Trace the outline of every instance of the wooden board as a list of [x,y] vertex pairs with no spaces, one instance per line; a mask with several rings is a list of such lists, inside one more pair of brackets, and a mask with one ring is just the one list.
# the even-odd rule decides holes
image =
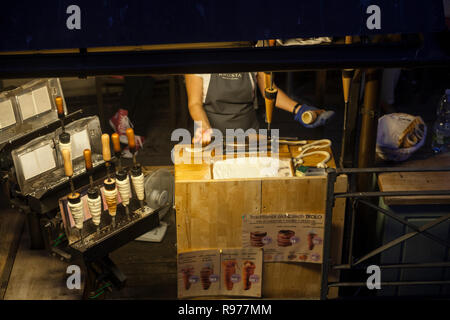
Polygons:
[[24,214],[12,209],[3,209],[0,213],[0,300],[2,300],[5,294],[13,265],[19,245],[23,229],[25,217]]
[[[450,190],[450,172],[406,172],[400,173],[383,173],[378,175],[378,184],[381,191],[413,191],[436,190]],[[384,197],[384,201],[386,205],[425,204],[450,204],[450,196],[418,196],[396,197]],[[425,160],[418,160],[405,162],[400,166],[405,167],[450,167],[450,153],[438,155]]]
[[270,214],[275,213],[290,213],[294,212],[301,213],[325,213],[326,180],[326,176],[312,176],[314,177],[296,178],[290,178],[262,180],[262,213]]
[[242,214],[259,214],[261,202],[261,181],[215,181],[188,183],[190,182],[177,182],[175,188],[175,206],[177,214],[177,247],[179,252],[208,248],[236,248],[241,246]]
[[[178,253],[194,250],[203,249],[240,247],[242,243],[242,214],[265,214],[285,212],[298,213],[302,212],[325,213],[326,181],[326,176],[304,177],[221,180],[215,180],[199,178],[198,172],[194,170],[194,175],[187,164],[182,166],[175,164],[175,200],[176,206]],[[320,298],[320,287],[321,265],[282,263],[265,263],[263,281],[263,298],[293,298],[316,299]],[[333,211],[331,251],[333,263],[340,263],[345,213],[345,199],[337,199]],[[338,177],[335,187],[337,192],[344,192],[347,188],[347,176],[343,175]],[[305,165],[312,166],[323,159],[320,155],[317,159],[313,156],[306,160]],[[335,272],[330,272],[329,281],[337,281],[339,273]],[[337,287],[329,290],[329,298],[337,297]],[[334,159],[327,164],[334,167]]]
[[[325,213],[326,179],[322,177],[315,177],[316,179],[281,181],[263,181],[263,209],[262,214],[270,214],[283,212],[298,213]],[[320,296],[321,264],[271,262],[264,264],[263,295],[266,298],[300,298],[318,299]],[[333,264],[341,263],[341,253],[343,237],[345,214],[345,199],[337,199],[333,211],[331,241],[331,258]],[[347,188],[347,177],[343,175],[338,177],[335,186],[335,192],[344,192]],[[338,294],[338,288],[330,288],[328,298],[336,298]],[[335,271],[329,274],[329,281],[337,281],[340,273]],[[291,192],[298,192],[296,201],[295,197]]]
[[[204,181],[213,179],[212,174],[212,160],[219,160],[224,158],[224,155],[220,156],[215,155],[214,150],[210,153],[206,153],[203,155],[203,162],[201,158],[202,156],[200,153],[190,153],[186,155],[185,147],[192,148],[194,147],[191,145],[176,145],[174,149],[175,169],[175,180],[179,182],[182,181],[197,181],[202,180]],[[280,145],[278,155],[281,158],[290,158],[291,154],[288,145]],[[187,164],[182,162],[183,156],[186,156],[186,160],[191,162]],[[255,155],[247,153],[246,157]],[[271,156],[270,151],[266,155]],[[196,157],[200,163],[196,163]],[[235,153],[234,158],[237,156]]]

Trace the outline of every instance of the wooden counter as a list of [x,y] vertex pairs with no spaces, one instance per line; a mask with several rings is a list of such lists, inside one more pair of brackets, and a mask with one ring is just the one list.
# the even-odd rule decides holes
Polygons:
[[[450,172],[401,172],[399,173],[383,173],[378,175],[378,183],[380,190],[384,192],[389,191],[415,191],[438,190],[450,190]],[[418,196],[396,197],[384,197],[384,203],[387,205],[403,205],[407,204],[411,205],[422,204],[450,204],[450,196],[441,195],[439,196]],[[450,167],[450,153],[445,153],[423,160],[408,161],[401,164],[400,167],[413,167],[417,168],[424,167]]]
[[[199,164],[177,164],[178,158],[183,156],[183,151],[175,149],[175,202],[177,225],[177,245],[178,253],[201,249],[224,248],[238,248],[242,246],[242,216],[248,214],[305,213],[325,214],[326,176],[288,177],[214,180],[211,173],[212,169],[211,158]],[[264,264],[263,275],[263,298],[289,298],[318,299],[320,295],[321,264],[269,262]],[[345,199],[337,199],[333,210],[332,233],[332,263],[340,263],[345,213]],[[297,152],[298,147],[280,145],[279,158],[290,158]],[[347,188],[347,176],[341,174],[335,184],[336,192],[344,192]],[[319,155],[305,158],[305,166],[313,166],[324,157]],[[332,288],[329,292],[329,297],[337,297],[337,288]],[[329,281],[336,281],[338,273],[330,273]],[[334,162],[332,158],[327,165],[334,167]]]

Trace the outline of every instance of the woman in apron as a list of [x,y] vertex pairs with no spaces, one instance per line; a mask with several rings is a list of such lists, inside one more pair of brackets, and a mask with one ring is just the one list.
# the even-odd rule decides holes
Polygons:
[[[259,126],[255,108],[256,104],[256,86],[260,89],[262,94],[264,94],[264,73],[230,73],[185,75],[188,98],[188,105],[190,114],[194,121],[201,121],[201,127],[197,129],[194,134],[193,143],[201,141],[204,144],[208,144],[211,140],[212,128],[218,129],[225,135],[227,129],[242,129],[245,131],[251,128],[258,130]],[[313,128],[324,124],[334,115],[334,111],[328,111],[321,113],[315,122],[310,125],[304,124],[300,116],[306,111],[319,109],[304,104],[302,105],[296,101],[288,97],[283,91],[278,88],[278,92],[276,100],[276,107],[280,108],[294,114],[294,119],[306,127]]]

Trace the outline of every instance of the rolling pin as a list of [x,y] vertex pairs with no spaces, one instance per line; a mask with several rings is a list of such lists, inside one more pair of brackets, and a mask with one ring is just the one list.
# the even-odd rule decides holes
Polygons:
[[102,146],[102,150],[103,160],[104,160],[106,164],[107,174],[107,178],[110,179],[110,171],[109,167],[110,167],[111,156],[110,143],[110,139],[109,135],[105,133],[106,134],[102,134],[101,138]]
[[127,128],[126,133],[128,139],[128,143],[130,150],[133,154],[133,166],[131,170],[131,178],[133,186],[141,206],[142,210],[144,210],[144,199],[145,195],[144,188],[144,177],[141,166],[136,162],[135,151],[136,153],[136,146],[134,132],[132,128]]
[[[354,74],[355,69],[344,69],[342,72],[343,98],[344,96],[344,111],[343,134],[341,146],[341,153],[339,161],[340,166],[342,169],[344,165],[345,147],[347,126],[348,110],[349,101],[350,95],[351,85]],[[351,44],[353,40],[351,36],[345,36],[345,44]]]
[[65,149],[62,152],[64,163],[64,172],[67,177],[69,177],[70,186],[71,188],[71,192],[68,196],[68,206],[70,210],[75,223],[75,227],[79,230],[81,240],[83,241],[82,231],[84,220],[84,215],[83,204],[79,193],[74,191],[74,187],[72,179],[73,174],[73,170],[71,158],[70,151]]
[[[265,85],[265,89],[264,94],[266,111],[266,115],[268,134],[270,140],[270,131],[273,111],[275,106],[278,89],[274,88],[273,72],[265,72],[264,75]],[[276,40],[272,39],[267,41],[270,47],[274,47],[276,43]]]
[[120,143],[119,136],[116,132],[111,135],[111,139],[113,144],[113,149],[115,153],[115,155],[118,160],[118,171],[121,171],[122,169],[121,156],[121,148]]
[[87,200],[89,210],[92,217],[92,222],[97,228],[97,232],[99,232],[99,227],[101,220],[101,210],[102,212],[101,203],[101,198],[99,193],[98,188],[94,187],[92,173],[93,168],[91,154],[91,150],[86,148],[83,152],[85,163],[86,170],[89,175],[90,187],[87,192],[88,197]]
[[72,152],[71,145],[71,138],[70,134],[66,132],[62,132],[59,136],[59,148],[62,155],[63,151],[64,150],[68,150],[70,159],[71,159],[71,150]]
[[112,224],[114,228],[115,226],[115,219],[117,208],[117,193],[116,180],[111,178],[108,178],[104,180],[104,193],[107,206],[108,206],[108,210],[109,214],[112,218]]
[[265,99],[266,115],[268,127],[268,131],[270,131],[271,124],[272,120],[272,116],[276,101],[277,93],[278,93],[278,89],[270,87],[269,88],[265,88]]
[[128,140],[128,144],[131,154],[132,152],[133,158],[133,164],[136,165],[136,154],[135,156],[136,150],[136,143],[135,138],[134,131],[132,128],[128,128],[127,130],[126,128],[126,135]]
[[325,111],[326,110],[316,110],[314,111],[310,110],[312,111],[307,111],[302,114],[302,120],[305,124],[309,124],[314,123],[319,115]]
[[69,177],[69,181],[71,189],[71,192],[74,193],[74,185],[72,179],[73,174],[73,170],[71,158],[71,154],[69,150],[65,149],[63,150],[62,151],[62,155],[64,163],[64,172],[67,177]]
[[83,154],[85,162],[85,164],[86,172],[87,172],[89,176],[90,186],[92,188],[94,187],[92,174],[93,168],[92,160],[91,155],[91,150],[89,149],[84,149]]
[[65,132],[64,119],[65,118],[62,98],[58,95],[55,99],[55,103],[57,107],[58,118],[59,118],[61,122],[62,132],[59,136],[59,146],[61,153],[63,149],[67,149],[71,152],[71,143],[70,134],[69,134]]
[[64,120],[65,117],[63,103],[62,97],[58,96],[55,98],[55,102],[57,109],[58,118],[60,119],[62,129],[63,133],[65,131]]

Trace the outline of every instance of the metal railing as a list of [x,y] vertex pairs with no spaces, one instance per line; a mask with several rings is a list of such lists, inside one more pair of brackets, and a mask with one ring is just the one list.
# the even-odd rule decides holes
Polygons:
[[[337,177],[342,174],[348,175],[366,173],[373,174],[395,172],[450,172],[450,167],[424,168],[409,168],[388,167],[384,168],[349,168],[337,169],[331,168],[327,169],[327,189],[325,219],[322,272],[321,283],[321,300],[326,299],[329,287],[361,287],[366,286],[366,282],[329,282],[328,277],[330,269],[337,270],[354,270],[361,269],[364,262],[405,241],[420,234],[450,249],[450,242],[440,238],[428,232],[429,229],[450,219],[450,214],[444,215],[420,227],[415,226],[391,210],[382,208],[366,200],[368,198],[390,196],[413,196],[426,195],[430,196],[443,195],[450,195],[450,190],[403,191],[375,192],[335,192],[334,187]],[[388,242],[358,258],[353,259],[353,247],[355,227],[355,215],[357,214],[355,208],[357,203],[362,204],[384,215],[389,217],[413,230],[393,240]],[[334,206],[335,200],[340,198],[351,199],[352,203],[352,207],[350,211],[350,217],[349,240],[346,248],[348,253],[346,264],[332,265],[330,253],[331,244],[332,212]],[[437,268],[450,267],[450,262],[428,262],[426,263],[403,263],[384,265],[378,265],[382,269],[409,268]],[[450,281],[404,281],[381,282],[381,286],[426,285],[443,285],[450,284]]]

